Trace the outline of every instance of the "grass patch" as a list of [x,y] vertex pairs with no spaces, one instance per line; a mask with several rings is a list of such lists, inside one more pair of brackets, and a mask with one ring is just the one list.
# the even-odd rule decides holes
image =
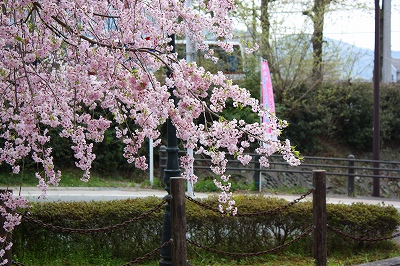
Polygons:
[[165,188],[165,184],[164,183],[161,179],[157,178],[156,177],[153,181],[153,184],[151,184],[150,180],[146,180],[140,183],[139,187],[141,188],[148,189],[159,189],[163,190]]
[[76,173],[70,172],[65,172],[61,178],[60,185],[60,186],[71,187],[133,187],[137,184],[133,181],[129,181],[122,177],[105,178],[97,175],[92,175],[89,181],[88,182],[84,182],[80,180],[80,175]]
[[[59,186],[64,187],[133,187],[137,184],[133,180],[129,180],[125,178],[121,177],[115,177],[109,178],[100,176],[96,174],[92,174],[90,180],[86,182],[81,181],[82,172],[77,169],[70,169],[62,171],[61,180]],[[35,186],[39,183],[35,176],[34,172],[21,173],[17,175],[8,173],[0,172],[0,186],[11,187],[21,186],[24,187]]]
[[[220,192],[221,190],[215,186],[213,179],[207,178],[199,178],[198,182],[194,185],[194,190],[197,192]],[[249,184],[243,181],[232,181],[231,188],[230,192],[231,191],[255,191],[256,189],[254,183]]]
[[[311,257],[305,257],[304,255],[283,253],[285,254],[273,255],[268,255],[256,258],[246,258],[238,260],[230,258],[222,258],[208,255],[207,258],[198,258],[191,260],[189,258],[189,264],[193,266],[231,266],[236,265],[259,266],[306,266],[315,265],[314,259]],[[381,254],[372,254],[366,253],[356,254],[350,257],[334,256],[328,258],[327,266],[344,266],[357,265],[370,262],[377,261],[400,256],[400,252],[394,253],[388,253],[383,250],[382,249]],[[141,265],[151,266],[152,265],[158,265],[158,261],[153,261]]]
[[83,252],[78,252],[66,256],[54,257],[50,257],[36,256],[36,254],[25,254],[23,260],[19,260],[18,256],[13,256],[13,261],[21,263],[27,266],[59,266],[63,265],[85,266],[108,266],[123,265],[127,262],[121,259],[117,258],[113,258],[109,256],[105,256],[101,254],[97,254],[96,256],[88,256]]
[[[137,183],[133,180],[129,180],[126,178],[120,176],[112,177],[104,177],[94,173],[91,176],[90,180],[86,182],[81,181],[82,172],[77,169],[68,169],[62,171],[62,177],[59,186],[64,187],[135,187],[137,184],[140,188],[147,189],[164,189],[165,185],[163,181],[159,178],[155,178],[152,185],[148,179]],[[15,175],[8,173],[0,172],[0,186],[11,187],[17,187],[21,186],[23,187],[36,186],[38,183],[33,172]],[[205,178],[200,178],[193,189],[197,192],[218,192],[220,191],[209,176]],[[249,183],[239,180],[237,181],[232,181],[231,191],[256,191],[257,189],[253,183]]]
[[[306,266],[315,265],[313,257],[287,252],[283,252],[276,254],[270,254],[261,256],[237,259],[230,257],[223,257],[208,253],[204,254],[200,254],[195,258],[188,258],[189,264],[193,266],[231,266],[235,265],[272,266]],[[82,253],[71,254],[67,256],[57,258],[41,257],[42,256],[32,257],[25,253],[24,261],[18,261],[18,257],[14,257],[14,261],[23,263],[32,266],[55,266],[64,265],[87,266],[100,266],[123,265],[129,262],[102,254],[93,255],[89,255]],[[381,249],[371,252],[363,251],[348,255],[334,254],[328,257],[328,261],[327,266],[345,266],[356,265],[400,256],[400,248],[385,249],[386,245]],[[145,261],[139,265],[151,266],[158,265],[158,260]]]

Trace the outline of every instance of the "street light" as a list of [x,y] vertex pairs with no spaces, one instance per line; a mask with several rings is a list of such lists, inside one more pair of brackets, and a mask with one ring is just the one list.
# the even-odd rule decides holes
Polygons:
[[[171,232],[170,191],[170,177],[177,177],[181,175],[181,173],[178,161],[178,151],[179,151],[177,138],[176,135],[176,127],[172,123],[171,119],[169,117],[166,122],[167,128],[167,160],[166,167],[164,173],[163,180],[166,186],[165,189],[168,194],[164,197],[167,201],[165,208],[163,223],[162,234],[162,244],[168,242],[171,238]],[[159,266],[163,266],[172,265],[172,259],[171,244],[162,248],[160,252],[160,257]],[[173,48],[171,52],[175,54],[175,36],[174,34],[170,36],[171,40],[169,44]],[[170,97],[175,103],[176,97],[174,94],[174,88],[169,88]],[[169,68],[166,73],[169,78],[172,73]]]

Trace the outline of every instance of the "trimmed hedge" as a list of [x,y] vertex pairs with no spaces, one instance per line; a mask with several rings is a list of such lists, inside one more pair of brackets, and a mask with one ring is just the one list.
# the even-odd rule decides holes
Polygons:
[[[161,245],[161,232],[164,212],[162,208],[143,219],[139,220],[124,227],[105,232],[98,232],[90,234],[77,234],[65,233],[48,229],[34,223],[25,220],[16,230],[13,235],[13,253],[20,261],[24,261],[24,256],[35,254],[42,258],[66,257],[77,252],[89,256],[117,257],[127,261],[141,256]],[[205,209],[191,202],[186,202],[188,231],[188,236],[192,240],[217,249],[235,252],[259,252],[278,246],[298,236],[312,225],[312,203],[307,201],[296,204],[273,215],[268,215],[244,217],[221,216],[220,214]],[[136,217],[160,203],[161,199],[154,197],[100,202],[58,202],[34,203],[29,211],[31,216],[46,223],[68,228],[99,228],[121,223]],[[328,204],[327,209],[328,225],[354,235],[373,238],[393,235],[400,223],[400,217],[395,207],[360,204],[347,205],[339,204]],[[270,197],[241,195],[235,197],[240,213],[250,213],[271,210],[288,204],[286,200]],[[357,249],[361,243],[357,241],[345,241],[335,233],[329,232],[328,239],[329,250],[338,251],[342,250]],[[310,235],[287,248],[294,252],[312,256],[312,239]],[[200,201],[208,205],[217,206],[217,200],[214,196]],[[188,249],[189,257],[196,256],[196,252],[205,253],[201,250],[192,247]],[[153,259],[159,258],[157,253]]]

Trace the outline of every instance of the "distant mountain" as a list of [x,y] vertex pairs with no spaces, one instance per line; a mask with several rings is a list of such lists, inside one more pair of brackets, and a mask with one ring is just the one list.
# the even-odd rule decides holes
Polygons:
[[[340,48],[340,56],[345,63],[349,58],[355,61],[349,65],[352,67],[351,72],[351,78],[353,79],[372,80],[373,76],[374,60],[374,51],[370,49],[362,48],[340,41],[332,39],[326,38],[326,41],[328,44],[326,48],[329,49],[328,47],[336,47],[336,49]],[[392,51],[392,58],[400,58],[400,51]],[[343,73],[349,73],[348,65],[343,67]]]
[[352,79],[371,80],[373,75],[373,69],[374,53],[372,50],[358,47],[345,42],[329,38],[325,38],[325,44],[324,49],[327,54],[331,56],[331,55],[336,54],[338,58],[342,63],[341,70],[342,76],[343,74],[343,79]]
[[[328,38],[324,38],[324,52],[330,57],[328,60],[332,60],[332,55],[337,55],[336,59],[342,62],[341,71],[343,74],[342,78],[346,80],[350,78],[353,80],[367,80],[371,81],[373,77],[374,59],[374,50],[363,48],[338,40]],[[299,38],[301,38],[305,41],[310,41],[312,36],[309,34],[302,34],[298,35],[292,35],[286,36],[280,41],[274,44],[279,47],[285,47],[285,42],[297,43]],[[238,42],[242,39],[250,39],[248,32],[241,31],[236,36],[242,36],[241,39],[237,39]],[[400,51],[392,51],[392,58],[400,58]],[[280,49],[280,56],[284,57],[285,49]],[[311,46],[309,52],[312,53]]]

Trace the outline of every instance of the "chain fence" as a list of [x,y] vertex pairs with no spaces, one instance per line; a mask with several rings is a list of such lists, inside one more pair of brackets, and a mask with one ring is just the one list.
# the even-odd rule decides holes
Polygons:
[[284,244],[268,250],[259,252],[245,253],[238,253],[219,250],[206,246],[202,245],[198,242],[187,239],[187,242],[205,250],[221,255],[226,255],[238,258],[247,257],[252,257],[259,256],[267,254],[275,253],[280,250],[281,250],[294,243],[302,239],[311,233],[315,226],[311,226],[304,232],[297,237],[288,242]]
[[[264,251],[260,252],[248,253],[241,253],[229,252],[215,249],[208,246],[203,245],[195,241],[188,239],[187,238],[187,242],[202,249],[218,254],[226,255],[238,258],[241,257],[245,257],[258,256],[271,253],[274,253],[302,239],[311,233],[315,226],[310,226],[307,230],[297,237],[290,241],[280,246]],[[311,188],[309,191],[302,195],[298,198],[292,201],[287,204],[271,210],[257,212],[247,213],[238,213],[234,216],[241,217],[247,217],[268,215],[277,214],[282,211],[298,203],[314,192],[316,188]],[[372,242],[378,242],[393,239],[400,236],[400,232],[390,236],[378,238],[372,238],[352,235],[344,232],[333,227],[327,224],[326,227],[330,230],[336,233],[345,238],[359,241]],[[222,214],[219,209],[196,200],[186,195],[186,199],[191,202],[205,209],[210,210],[214,212]]]
[[[257,216],[270,215],[278,213],[290,207],[304,199],[309,195],[316,189],[312,188],[309,191],[302,195],[298,198],[290,202],[286,205],[278,207],[274,209],[266,211],[255,212],[251,213],[242,213],[238,212],[235,216],[240,217],[246,217]],[[217,213],[223,214],[219,209],[196,200],[191,197],[186,195],[186,199],[191,202],[205,209],[210,210]]]
[[[44,228],[64,233],[81,234],[93,234],[103,232],[107,232],[116,229],[128,226],[130,224],[147,217],[160,209],[171,198],[165,198],[158,204],[149,210],[132,219],[116,224],[100,228],[90,228],[86,229],[68,228],[45,223],[28,215],[23,215],[24,220],[35,223]],[[230,256],[237,258],[261,256],[267,254],[274,253],[283,249],[294,243],[299,241],[312,233],[316,226],[312,225],[302,233],[288,242],[276,247],[264,251],[247,253],[239,253],[220,250],[213,248],[190,239],[185,239],[188,243],[202,249],[216,254]],[[262,216],[276,214],[285,210],[298,203],[314,192],[315,192],[315,188],[311,188],[309,191],[285,205],[269,210],[257,212],[243,213],[237,213],[236,217],[245,217]],[[326,228],[344,238],[360,241],[373,242],[378,242],[393,239],[400,236],[400,232],[390,236],[374,238],[353,235],[342,231],[327,224]],[[148,259],[164,248],[172,244],[173,240],[171,239],[165,242],[160,246],[152,250],[141,257],[139,257],[123,265],[123,266],[127,266],[140,263]],[[184,196],[188,201],[208,210],[222,214],[219,209],[187,196]],[[12,261],[12,265],[24,266],[24,264],[14,261]]]
[[[109,232],[110,231],[121,228],[126,227],[130,224],[136,222],[149,216],[162,208],[165,203],[170,199],[170,197],[166,197],[158,204],[151,209],[142,213],[136,217],[118,224],[111,225],[106,227],[98,228],[90,228],[84,229],[72,228],[68,228],[45,223],[28,215],[22,215],[23,220],[35,223],[44,228],[55,231],[63,233],[82,234],[92,234]],[[140,263],[146,260],[153,255],[158,252],[163,248],[171,244],[173,240],[171,239],[160,246],[142,256],[131,261],[122,266],[127,266]],[[25,266],[23,263],[12,261],[12,265]]]
[[[267,254],[275,253],[306,237],[306,236],[310,234],[315,227],[311,226],[301,234],[295,238],[291,240],[286,243],[268,250],[264,251],[248,253],[240,253],[224,251],[220,250],[207,246],[201,244],[193,240],[187,239],[187,242],[197,247],[213,253],[221,255],[225,255],[237,258],[248,257],[252,257],[259,256]],[[311,188],[309,191],[302,195],[298,198],[292,201],[285,205],[276,208],[271,210],[257,212],[247,213],[238,213],[234,216],[241,217],[247,217],[260,216],[271,215],[276,214],[298,203],[305,198],[315,191],[315,188]],[[218,213],[222,214],[219,209],[196,200],[186,195],[186,199],[191,202],[205,209]]]

